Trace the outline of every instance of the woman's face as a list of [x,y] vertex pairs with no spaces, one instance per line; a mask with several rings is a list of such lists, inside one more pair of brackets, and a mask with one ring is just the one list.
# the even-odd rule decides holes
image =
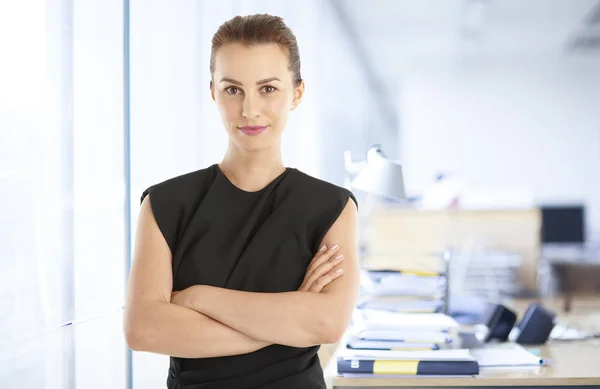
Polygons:
[[300,103],[304,88],[304,83],[296,87],[293,81],[293,74],[289,68],[288,54],[276,44],[266,44],[247,46],[235,43],[221,47],[216,54],[211,94],[219,109],[222,119],[231,141],[240,148],[247,151],[259,151],[279,144],[290,111]]

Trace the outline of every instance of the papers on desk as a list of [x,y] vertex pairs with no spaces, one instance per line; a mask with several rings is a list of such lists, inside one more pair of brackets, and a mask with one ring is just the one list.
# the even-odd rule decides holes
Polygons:
[[435,350],[440,349],[440,345],[434,342],[424,343],[410,342],[406,342],[402,340],[394,340],[390,341],[386,340],[364,340],[356,337],[348,341],[347,348],[359,350],[407,350]]
[[429,300],[421,299],[414,299],[409,301],[392,301],[370,300],[365,301],[360,304],[358,308],[365,309],[373,309],[405,313],[435,313],[441,311],[443,303],[440,299]]
[[439,313],[428,313],[416,314],[392,312],[373,309],[362,309],[357,312],[357,316],[354,318],[358,324],[370,329],[388,329],[426,331],[437,331],[446,332],[452,329],[458,329],[459,325],[452,317]]
[[438,273],[406,272],[389,270],[369,271],[363,270],[361,273],[361,286],[363,294],[370,295],[420,296],[440,296],[444,287],[446,280],[444,276]]
[[381,350],[394,349],[439,349],[441,346],[452,342],[453,338],[452,330],[458,327],[458,323],[447,315],[436,313],[427,313],[419,314],[401,313],[377,310],[363,309],[357,311],[353,321],[352,333],[353,337],[348,344],[348,348]]
[[464,361],[462,360],[474,361],[473,357],[468,349],[437,350],[423,351],[382,350],[356,350],[346,349],[339,354],[339,357],[348,360],[354,359],[367,360],[408,360],[431,361]]
[[[372,271],[362,273],[361,284],[364,299],[359,305],[353,317],[350,336],[342,350],[338,353],[337,364],[339,374],[380,375],[410,375],[414,376],[429,375],[462,376],[479,374],[479,365],[467,349],[459,349],[453,341],[459,325],[453,318],[439,312],[443,304],[442,298],[445,285],[445,277],[441,274],[423,274],[392,271]],[[450,350],[450,344],[457,348]]]
[[364,330],[356,332],[356,337],[362,340],[387,341],[392,341],[412,343],[428,343],[441,344],[450,343],[452,340],[452,336],[447,333],[432,331],[406,331],[393,329],[385,330],[375,330]]
[[402,313],[373,309],[360,309],[355,312],[352,330],[354,336],[349,339],[345,348],[338,355],[338,374],[376,374],[431,375],[471,375],[478,374],[478,363],[466,349],[440,349],[453,341],[452,330],[458,328],[458,323],[447,315],[436,313]]
[[539,367],[543,365],[543,359],[530,353],[520,345],[509,343],[508,344],[504,344],[488,346],[480,349],[472,349],[471,353],[478,362],[480,367],[484,368],[503,367]]
[[369,271],[363,277],[361,284],[365,293],[369,294],[388,295],[428,296],[439,294],[446,281],[444,277],[438,274],[434,275],[426,275],[393,271]]

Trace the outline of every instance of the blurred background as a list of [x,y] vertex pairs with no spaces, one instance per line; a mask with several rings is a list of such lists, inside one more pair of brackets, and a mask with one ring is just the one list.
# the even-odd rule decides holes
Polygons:
[[[463,265],[458,293],[494,299],[598,292],[600,272],[594,265],[578,276],[578,291],[566,290],[559,269],[578,272],[578,264],[600,263],[600,0],[449,0],[441,2],[409,0],[219,0],[181,0],[174,2],[154,0],[0,0],[0,363],[0,388],[165,388],[168,357],[127,351],[120,322],[141,191],[154,183],[221,161],[228,140],[209,92],[210,41],[219,24],[238,14],[268,13],[282,16],[298,38],[306,89],[304,101],[291,117],[284,138],[284,163],[339,185],[348,185],[355,172],[351,165],[365,160],[368,148],[378,143],[386,158],[401,163],[406,198],[375,197],[357,190],[361,205],[361,251],[367,264],[409,260],[413,253],[452,248]],[[470,283],[480,268],[498,268],[495,285]]]

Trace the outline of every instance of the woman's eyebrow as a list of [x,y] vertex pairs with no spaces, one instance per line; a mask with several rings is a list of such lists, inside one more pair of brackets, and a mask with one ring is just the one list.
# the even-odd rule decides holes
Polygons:
[[[226,77],[225,77],[220,80],[220,82],[228,82],[239,86],[243,86],[243,83],[237,80]],[[260,80],[255,84],[259,85],[267,83],[274,81],[281,81],[279,78],[275,77],[270,77],[272,78],[268,78]]]
[[221,79],[220,82],[228,82],[236,85],[243,86],[243,84],[242,82],[229,78],[225,77]]
[[276,77],[272,77],[270,78],[264,79],[257,82],[256,84],[259,85],[267,83],[274,81],[282,81],[278,78]]

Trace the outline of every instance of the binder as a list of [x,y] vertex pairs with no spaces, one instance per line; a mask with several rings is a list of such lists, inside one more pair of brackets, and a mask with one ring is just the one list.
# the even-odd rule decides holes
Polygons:
[[475,375],[479,374],[479,366],[476,360],[442,361],[395,360],[367,360],[338,358],[337,364],[339,374],[352,373],[357,373],[377,375]]

